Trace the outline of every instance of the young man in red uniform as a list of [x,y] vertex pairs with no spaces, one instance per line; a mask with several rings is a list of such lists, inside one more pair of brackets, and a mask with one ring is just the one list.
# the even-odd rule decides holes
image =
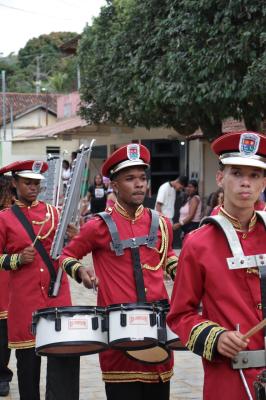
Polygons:
[[[172,296],[170,312],[167,319],[171,329],[179,335],[181,340],[192,351],[202,356],[205,375],[204,380],[204,400],[230,400],[254,398],[253,384],[257,376],[265,367],[264,333],[262,329],[247,340],[242,336],[265,317],[265,296],[259,285],[264,285],[264,278],[260,279],[260,275],[264,275],[266,251],[266,233],[263,215],[255,212],[254,205],[265,186],[266,152],[266,136],[252,132],[226,133],[213,142],[212,149],[220,158],[220,168],[216,175],[217,184],[224,189],[224,202],[214,223],[207,224],[188,235],[181,252]],[[198,314],[197,307],[202,302],[202,315]],[[261,350],[262,362],[254,351]],[[220,220],[226,227],[225,231],[218,224]],[[248,353],[241,353],[246,349]]]
[[[15,214],[14,205],[0,213],[0,269],[9,271],[10,278],[9,283],[8,330],[9,348],[16,349],[18,383],[21,400],[40,400],[40,394],[39,386],[41,357],[35,355],[35,339],[31,332],[32,313],[40,308],[67,306],[71,305],[70,292],[67,277],[63,277],[60,291],[58,297],[49,297],[49,291],[51,280],[49,271],[41,256],[33,245],[33,241],[24,227]],[[48,254],[53,240],[58,221],[58,212],[53,206],[37,200],[40,189],[40,182],[43,177],[42,173],[46,171],[48,167],[47,163],[30,160],[16,162],[0,169],[0,173],[12,172],[13,182],[17,195],[15,205],[29,222]],[[66,359],[49,356],[47,362],[47,375],[46,400],[78,399],[79,383],[79,357]],[[53,262],[54,271],[58,271],[58,262]]]
[[[172,237],[172,230],[169,220],[155,212],[158,217],[158,224],[154,234],[155,244],[149,247],[143,243],[133,249],[128,244],[133,240],[141,240],[149,235],[152,222],[151,210],[143,207],[143,203],[147,187],[147,179],[145,170],[148,166],[150,158],[149,150],[144,146],[136,144],[132,144],[119,148],[104,162],[101,175],[110,177],[117,199],[113,208],[107,209],[107,213],[112,222],[116,225],[119,238],[126,245],[120,253],[116,254],[117,246],[111,246],[112,236],[104,220],[98,215],[82,226],[80,233],[64,249],[59,263],[67,273],[79,282],[83,281],[84,287],[91,288],[95,278],[89,268],[85,267],[78,261],[91,251],[98,284],[98,306],[106,307],[113,304],[132,303],[139,301],[139,296],[144,294],[146,301],[153,302],[168,298],[163,278],[165,269],[174,277],[177,259],[171,247]],[[169,396],[173,362],[172,358],[164,364],[146,364],[128,358],[125,353],[119,350],[106,350],[100,354],[100,362],[108,400],[140,399],[167,400]],[[140,268],[143,279],[143,292],[137,278],[134,277],[136,264],[131,257],[133,251],[139,251]]]

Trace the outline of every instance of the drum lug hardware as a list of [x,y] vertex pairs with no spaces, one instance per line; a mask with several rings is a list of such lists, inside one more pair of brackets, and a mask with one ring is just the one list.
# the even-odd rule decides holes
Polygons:
[[151,327],[155,326],[157,321],[156,320],[156,314],[154,311],[151,315],[150,313],[150,325]]
[[91,320],[92,324],[92,330],[97,330],[99,326],[98,318],[96,315],[94,318],[93,316]]
[[57,331],[57,332],[61,331],[61,319],[59,315],[58,317],[58,311],[56,307],[55,320],[55,331]]
[[101,323],[101,328],[102,332],[108,332],[109,326],[108,319],[106,315],[102,320]]
[[127,325],[127,315],[123,313],[121,313],[120,318],[120,324],[122,327],[126,327]]

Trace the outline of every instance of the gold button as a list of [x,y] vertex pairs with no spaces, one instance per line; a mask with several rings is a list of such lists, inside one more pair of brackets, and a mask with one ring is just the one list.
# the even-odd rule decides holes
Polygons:
[[44,286],[41,286],[41,289],[44,290]]
[[40,272],[43,272],[45,270],[42,268],[40,268]]
[[257,309],[262,310],[262,303],[258,303],[257,305]]
[[148,289],[146,287],[145,289],[145,293],[147,293]]

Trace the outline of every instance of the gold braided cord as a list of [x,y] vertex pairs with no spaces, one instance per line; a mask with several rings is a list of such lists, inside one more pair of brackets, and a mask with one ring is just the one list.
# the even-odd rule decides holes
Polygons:
[[[48,219],[45,215],[45,219],[41,221],[38,221],[32,220],[32,224],[37,225],[41,225],[48,221],[50,219],[50,215]],[[46,203],[46,214],[49,213],[50,213],[49,205],[50,204]]]
[[162,239],[162,241],[161,246],[159,250],[155,249],[161,254],[161,258],[159,263],[157,266],[153,267],[147,264],[142,264],[142,269],[152,270],[155,271],[159,269],[162,265],[166,263],[167,255],[169,240],[168,230],[166,222],[161,216],[159,219],[159,227],[161,231]]
[[50,235],[54,228],[55,224],[54,208],[50,205],[51,204],[46,203],[47,210],[47,214],[50,216],[43,221],[41,222],[44,224],[50,220],[50,218],[52,219],[51,223],[51,227],[50,228],[46,234],[42,236],[38,235],[38,239],[40,240],[44,240],[45,239]]

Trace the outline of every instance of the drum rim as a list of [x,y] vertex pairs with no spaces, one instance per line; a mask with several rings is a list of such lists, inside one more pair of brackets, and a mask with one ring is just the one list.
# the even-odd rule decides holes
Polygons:
[[166,305],[169,306],[169,300],[167,299],[163,299],[161,300],[157,300],[149,302],[121,303],[111,304],[107,306],[106,311],[108,313],[111,311],[119,311],[122,309],[126,311],[129,311],[138,309],[142,309],[147,310],[156,311],[161,307],[165,308]]
[[[131,348],[128,348],[128,346],[123,347],[121,346],[115,346],[112,344],[121,343],[122,343],[126,341],[134,343],[134,341],[130,340],[130,337],[121,339],[114,340],[110,342],[109,337],[108,338],[108,342],[109,346],[111,349],[120,350],[125,350],[123,351],[130,350],[131,352]],[[134,347],[134,350],[144,350],[150,348],[156,347],[158,344],[158,339],[153,338],[149,337],[145,337],[142,339],[143,343],[148,340],[153,342],[154,343],[144,345],[140,347]],[[137,340],[140,341],[142,340]]]
[[[93,341],[89,340],[91,341],[77,341],[73,342],[69,341],[59,342],[55,342],[39,346],[37,347],[36,345],[35,350],[36,354],[44,356],[48,356],[65,357],[72,356],[87,355],[96,354],[106,350],[109,348],[109,344],[107,343],[102,342],[98,341]],[[85,343],[90,343],[97,344],[101,345],[102,348],[96,351],[88,351],[73,353],[45,353],[41,351],[44,350],[48,348],[59,347],[57,346],[63,347],[69,345],[75,346],[82,345],[87,344]]]
[[34,311],[33,316],[33,317],[37,317],[47,315],[53,315],[56,313],[59,315],[64,315],[64,313],[69,314],[87,314],[91,310],[90,314],[92,314],[96,312],[96,316],[98,313],[99,315],[103,314],[104,316],[105,312],[105,308],[104,307],[94,306],[88,306],[82,305],[80,306],[74,306],[54,307],[44,308]]

